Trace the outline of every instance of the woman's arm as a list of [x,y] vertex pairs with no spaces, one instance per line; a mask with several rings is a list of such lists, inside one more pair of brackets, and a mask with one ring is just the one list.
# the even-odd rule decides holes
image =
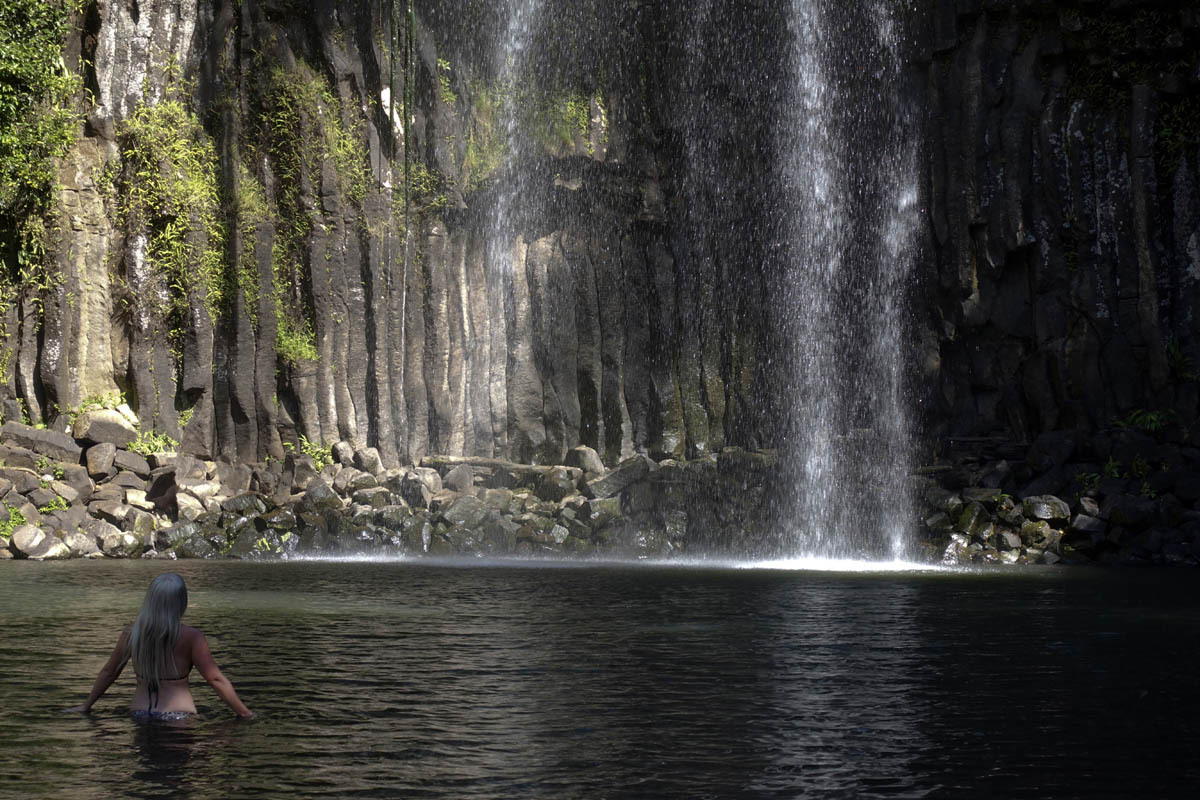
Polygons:
[[129,659],[129,629],[127,628],[121,634],[106,664],[101,668],[88,697],[84,704],[67,710],[83,713],[88,713],[94,704],[107,690],[120,675]]
[[205,637],[197,630],[192,643],[192,662],[200,673],[222,700],[242,718],[249,718],[255,715],[240,700],[232,684],[222,673],[212,656]]

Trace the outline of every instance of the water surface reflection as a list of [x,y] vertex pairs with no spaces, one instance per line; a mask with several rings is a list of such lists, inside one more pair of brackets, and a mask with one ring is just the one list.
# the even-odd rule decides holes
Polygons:
[[[1200,654],[1200,606],[1185,574],[1030,571],[999,573],[877,573],[606,566],[564,569],[328,563],[94,562],[63,564],[1,564],[0,688],[8,706],[0,721],[0,795],[95,797],[417,796],[422,797],[960,797],[980,791],[1004,797],[1122,797],[1147,786],[1156,797],[1188,791],[1198,776],[1193,755],[1200,739],[1193,721],[1200,690],[1190,672]],[[123,711],[132,680],[119,684],[89,719],[55,712],[78,701],[155,572],[181,570],[193,590],[189,620],[208,633],[221,666],[263,719],[247,725],[231,719],[206,688],[196,692],[209,717],[180,730],[134,725]]]

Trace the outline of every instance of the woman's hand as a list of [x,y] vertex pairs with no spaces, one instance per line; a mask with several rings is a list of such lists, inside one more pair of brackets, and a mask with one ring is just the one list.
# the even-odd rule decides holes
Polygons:
[[63,710],[63,713],[73,713],[86,714],[90,713],[90,709],[85,705],[80,705],[78,706],[71,707]]

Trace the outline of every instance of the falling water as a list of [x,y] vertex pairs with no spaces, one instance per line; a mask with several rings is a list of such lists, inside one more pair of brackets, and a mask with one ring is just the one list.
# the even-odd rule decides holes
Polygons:
[[[537,212],[537,191],[524,168],[530,142],[522,130],[523,115],[520,104],[527,96],[518,89],[531,80],[530,51],[541,21],[543,0],[511,0],[504,9],[502,34],[492,40],[493,68],[498,88],[497,129],[503,145],[496,196],[489,210],[485,229],[486,271],[493,311],[500,311],[494,326],[488,367],[490,404],[493,410],[506,408],[509,402],[507,391],[510,370],[527,372],[526,380],[535,381],[531,339],[521,331],[530,314],[528,292],[519,288],[526,280],[524,269],[525,250],[528,244],[518,233],[521,219]],[[518,454],[527,457],[542,441],[536,440],[528,443],[513,442]],[[496,444],[501,451],[510,444],[501,427],[496,432]]]
[[916,139],[902,93],[903,60],[894,4],[878,2],[873,9],[847,8],[834,0],[792,0],[789,19],[790,47],[789,85],[776,123],[784,281],[782,325],[794,346],[786,391],[793,398],[787,445],[797,487],[790,512],[794,527],[783,549],[792,556],[857,557],[903,557],[908,516],[905,486],[910,455],[904,344],[907,278],[915,257],[918,224]]

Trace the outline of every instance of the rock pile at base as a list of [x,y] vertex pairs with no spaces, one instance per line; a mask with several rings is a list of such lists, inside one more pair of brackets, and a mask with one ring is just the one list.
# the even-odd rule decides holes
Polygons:
[[[0,430],[0,524],[0,558],[46,559],[80,557],[254,558],[305,555],[555,556],[602,555],[627,558],[668,555],[697,544],[753,538],[765,523],[765,493],[775,471],[776,456],[733,449],[690,462],[656,461],[637,455],[607,470],[591,448],[577,447],[562,465],[532,466],[485,458],[428,457],[406,468],[384,470],[377,452],[340,443],[332,449],[337,461],[319,468],[308,455],[291,455],[281,462],[251,465],[205,462],[183,454],[164,453],[143,457],[126,448],[133,439],[117,428],[104,434],[111,441],[78,440],[67,434],[7,422]],[[89,435],[99,436],[102,429],[92,426]]]
[[1193,566],[1200,564],[1200,450],[1171,442],[1162,442],[1148,432],[1121,427],[1091,435],[1057,432],[1044,434],[1026,448],[988,439],[951,441],[951,454],[942,464],[923,469],[918,481],[924,509],[923,524],[929,556],[949,564],[1087,564],[1147,564]]

